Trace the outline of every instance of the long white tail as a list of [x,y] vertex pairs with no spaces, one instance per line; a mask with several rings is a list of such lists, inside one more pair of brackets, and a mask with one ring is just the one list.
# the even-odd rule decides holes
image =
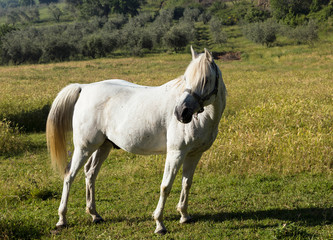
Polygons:
[[74,107],[79,97],[82,88],[80,84],[72,84],[67,86],[59,92],[52,105],[48,117],[46,127],[46,135],[48,148],[51,156],[52,165],[58,169],[61,174],[65,174],[65,172],[67,165],[67,158],[66,137],[68,131],[72,130],[72,122]]

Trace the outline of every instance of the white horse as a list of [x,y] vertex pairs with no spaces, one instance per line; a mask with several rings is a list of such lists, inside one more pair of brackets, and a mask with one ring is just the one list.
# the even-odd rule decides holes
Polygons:
[[[53,103],[47,121],[47,141],[52,161],[64,175],[63,191],[59,208],[59,220],[56,226],[58,230],[67,225],[66,219],[67,205],[70,187],[79,169],[85,164],[86,188],[86,209],[96,223],[104,220],[96,211],[95,200],[95,180],[103,162],[107,157],[111,148],[120,148],[126,151],[137,154],[167,154],[163,178],[160,189],[160,198],[153,217],[156,222],[156,228],[155,233],[166,234],[166,229],[163,223],[163,210],[177,172],[183,164],[182,188],[177,209],[181,214],[180,222],[185,223],[192,220],[187,211],[188,203],[188,196],[196,166],[204,151],[208,150],[217,136],[219,122],[226,104],[226,91],[221,72],[206,48],[204,54],[197,54],[191,47],[192,59],[183,76],[158,87],[141,86],[121,80],[109,80],[88,84],[71,84],[60,91]],[[67,165],[66,133],[72,129],[73,133],[74,152],[71,162]]]

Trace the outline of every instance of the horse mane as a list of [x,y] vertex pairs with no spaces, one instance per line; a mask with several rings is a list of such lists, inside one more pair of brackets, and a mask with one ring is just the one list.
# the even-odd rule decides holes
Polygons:
[[178,91],[184,91],[185,89],[185,83],[183,75],[181,76],[180,76],[173,80],[165,84],[169,84],[172,87],[178,89],[180,90]]
[[210,76],[214,71],[213,67],[212,66],[212,59],[207,58],[207,54],[203,53],[204,54],[200,54],[197,58],[193,59],[187,68],[185,72],[184,76],[186,79],[186,84],[189,84],[186,87],[199,94],[203,94],[203,92],[207,83],[207,76]]

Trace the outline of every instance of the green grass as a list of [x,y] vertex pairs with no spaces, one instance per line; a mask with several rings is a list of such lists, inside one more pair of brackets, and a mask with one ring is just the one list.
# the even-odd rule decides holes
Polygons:
[[119,78],[146,85],[160,85],[182,74],[191,59],[189,54],[171,54],[149,55],[143,58],[119,58],[50,64],[0,67],[0,119],[6,118],[0,129],[3,134],[0,143],[9,143],[1,146],[16,146],[0,153],[0,238],[11,239],[159,239],[333,239],[333,94],[332,71],[333,67],[332,36],[312,46],[298,45],[278,46],[267,48],[252,43],[239,36],[238,29],[231,27],[227,31],[234,33],[226,45],[214,49],[221,51],[242,51],[242,61],[218,61],[228,90],[227,108],[221,120],[218,138],[210,150],[206,152],[198,166],[190,196],[189,210],[196,222],[180,226],[178,214],[175,209],[179,197],[181,179],[178,175],[165,209],[165,223],[170,233],[163,237],[153,235],[155,224],[151,217],[159,196],[159,186],[163,175],[164,156],[140,156],[118,151],[112,151],[97,179],[97,209],[107,222],[95,226],[85,211],[85,191],[83,170],[78,174],[70,194],[68,214],[69,227],[56,236],[50,233],[58,219],[57,213],[62,189],[62,182],[58,174],[51,168],[45,140],[45,121],[50,104],[59,90],[72,82],[88,83],[113,78]]
[[[113,153],[111,158],[107,160],[102,169],[97,182],[97,207],[107,222],[97,225],[91,224],[89,215],[85,214],[84,185],[84,178],[82,171],[77,178],[71,192],[68,215],[69,227],[56,236],[50,233],[57,220],[56,210],[60,199],[61,191],[61,182],[47,166],[48,160],[46,155],[37,160],[32,156],[26,156],[25,160],[15,159],[2,161],[6,164],[9,160],[11,166],[4,174],[2,169],[1,175],[7,177],[8,194],[0,195],[2,209],[1,210],[0,233],[4,236],[19,237],[69,239],[80,238],[93,239],[100,238],[105,239],[126,238],[130,239],[157,238],[153,235],[154,223],[151,218],[151,214],[158,199],[159,183],[162,176],[162,170],[163,159],[158,157],[139,157],[129,154]],[[332,190],[333,186],[332,176],[305,173],[294,176],[268,175],[258,175],[241,176],[231,175],[223,176],[199,168],[195,177],[190,200],[190,208],[196,221],[192,224],[180,225],[175,208],[180,191],[180,177],[177,178],[165,210],[165,219],[166,225],[170,232],[163,239],[173,238],[178,239],[186,238],[195,239],[282,239],[291,235],[299,239],[328,239],[333,236]],[[17,175],[13,181],[10,175]]]

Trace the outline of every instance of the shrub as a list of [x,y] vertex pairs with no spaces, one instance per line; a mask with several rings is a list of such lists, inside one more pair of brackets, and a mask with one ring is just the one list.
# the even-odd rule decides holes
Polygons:
[[313,0],[305,0],[301,1],[297,0],[270,0],[270,4],[272,11],[274,17],[279,20],[285,18],[288,14],[292,13],[293,16],[305,14],[307,14],[310,12],[310,8],[312,1]]
[[327,21],[330,16],[333,16],[333,2],[332,4],[322,8],[322,9],[316,12],[312,12],[307,16],[311,19],[315,19],[321,22]]
[[108,22],[109,22],[115,26],[117,28],[115,29],[119,29],[126,23],[127,23],[128,20],[126,16],[122,14],[114,14],[116,15],[112,15],[114,16],[110,18]]
[[88,56],[93,58],[100,57],[104,57],[106,53],[103,50],[103,44],[102,37],[103,36],[99,35],[92,34],[84,39],[83,41],[84,43],[83,47],[82,52],[84,56]]
[[[69,60],[78,56],[82,51],[84,36],[88,36],[96,32],[98,29],[96,22],[87,22],[83,23],[79,23],[64,25],[56,25],[47,27],[33,28],[28,28],[17,31],[13,31],[5,35],[2,39],[2,62],[7,63],[11,62],[14,64],[20,64],[26,62],[34,63],[41,62],[60,61]],[[112,41],[112,45],[114,45],[114,41]],[[111,44],[103,44],[107,46]],[[105,43],[107,40],[103,39]]]
[[0,155],[9,156],[14,155],[23,151],[29,146],[29,140],[26,139],[21,136],[19,129],[17,126],[11,127],[11,122],[10,122],[5,119],[1,121],[0,122]]
[[60,21],[60,17],[64,14],[62,10],[56,5],[54,3],[50,3],[52,4],[49,4],[48,9],[49,13],[52,15],[56,22],[59,22]]
[[278,28],[278,27],[275,21],[271,19],[268,20],[264,22],[260,22],[248,24],[243,26],[243,32],[244,36],[248,38],[250,40],[256,43],[259,43],[263,45],[269,46],[276,40],[276,36]]
[[318,39],[318,25],[316,21],[314,20],[310,20],[310,21],[302,25],[298,26],[294,28],[286,26],[285,26],[283,30],[283,34],[289,38],[295,40],[297,44],[308,43],[306,44],[311,44],[316,40]]
[[111,53],[118,45],[118,34],[113,32],[113,33],[100,32],[99,34],[93,34],[87,37],[83,40],[83,47],[82,52],[84,56],[88,56],[94,58],[107,56],[107,54]]
[[222,11],[226,9],[227,9],[227,4],[222,0],[217,0],[219,1],[214,1],[210,7],[209,6],[209,11],[214,14],[215,14],[220,11]]
[[41,46],[43,53],[40,59],[40,62],[61,61],[69,60],[73,57],[80,53],[80,44],[84,35],[88,34],[92,31],[89,28],[92,26],[88,24],[85,26],[74,24],[72,25],[56,25],[42,28],[42,33],[39,37],[41,42]]
[[164,43],[168,48],[172,49],[177,52],[181,50],[186,47],[186,46],[194,37],[194,27],[192,23],[190,22],[181,22],[178,24],[173,26],[165,35],[163,39]]
[[260,8],[254,7],[250,7],[252,8],[249,8],[245,16],[244,15],[244,20],[249,23],[258,22],[267,20],[270,16],[270,13],[267,11],[261,10]]
[[133,21],[140,26],[145,26],[148,22],[152,22],[152,17],[150,13],[144,12],[130,19],[130,22]]
[[211,20],[212,16],[208,13],[204,11],[199,17],[198,20],[199,21],[203,22],[205,24],[209,22]]
[[71,56],[75,55],[78,51],[78,49],[68,41],[60,35],[61,36],[50,35],[52,36],[45,36],[42,46],[42,51],[43,53],[39,60],[40,62],[61,61],[69,60]]
[[14,64],[20,64],[26,62],[35,63],[39,61],[39,59],[42,55],[42,50],[40,46],[40,42],[39,42],[37,37],[41,35],[41,31],[35,28],[30,28],[25,30],[15,31],[11,32],[5,35],[2,39],[2,62],[7,63],[11,62]]
[[148,29],[151,34],[153,42],[153,44],[157,46],[161,45],[163,36],[165,35],[165,33],[169,31],[172,25],[173,21],[173,11],[171,10],[162,10],[158,13],[160,14],[155,18],[155,21],[148,26]]
[[125,49],[132,53],[130,54],[137,55],[141,55],[143,49],[147,49],[151,50],[153,46],[153,32],[146,30],[149,29],[142,25],[143,23],[144,22],[136,21],[133,19],[126,24],[122,30],[121,28],[119,35],[121,38],[120,42],[121,42]]
[[40,20],[40,16],[39,11],[37,7],[31,7],[27,8],[21,8],[11,9],[7,14],[7,23],[9,24],[13,24],[13,25],[20,22],[23,23],[27,23],[36,22]]
[[305,14],[296,14],[296,16],[293,12],[289,12],[282,21],[284,24],[295,27],[303,24],[308,20]]
[[225,32],[223,31],[222,30],[222,23],[219,19],[215,18],[213,18],[210,22],[210,30],[212,34],[213,41],[216,43],[221,44],[227,42],[227,36]]
[[183,17],[185,21],[197,21],[200,14],[201,13],[199,9],[195,8],[187,8],[184,10]]
[[146,49],[151,50],[153,47],[152,33],[150,33],[150,31],[146,29],[145,28],[142,32],[141,36],[139,40],[139,46],[140,46],[144,49]]
[[2,24],[4,25],[0,25],[0,45],[1,43],[1,38],[5,36],[8,33],[12,31],[17,30],[17,28],[13,26],[11,26],[7,24]]
[[221,0],[219,4],[217,1],[216,5],[220,7],[215,7],[215,2],[210,9],[214,15],[220,19],[222,21],[223,25],[232,25],[237,24],[240,20],[244,19],[244,18],[247,13],[249,8],[253,8],[253,4],[250,3],[246,1],[239,1],[235,3],[231,8],[226,5]]
[[8,11],[6,15],[7,20],[6,21],[7,24],[11,24],[15,25],[17,23],[21,21],[21,18],[18,11],[13,9],[12,9]]

